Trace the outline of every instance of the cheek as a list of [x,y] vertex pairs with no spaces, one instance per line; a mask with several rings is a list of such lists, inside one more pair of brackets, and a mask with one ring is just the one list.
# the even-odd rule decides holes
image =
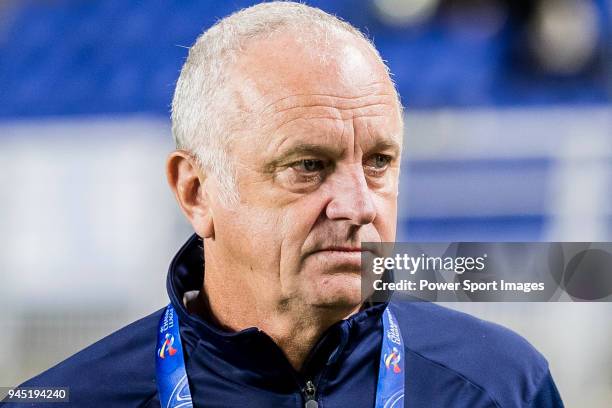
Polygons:
[[281,208],[259,207],[242,207],[238,210],[223,214],[223,220],[219,228],[222,232],[216,236],[230,252],[240,258],[240,262],[259,269],[271,272],[280,269],[295,269],[297,263],[299,263],[304,243],[313,225],[316,221],[319,213],[316,209],[317,204],[304,199]]
[[253,249],[253,253],[257,258],[263,254],[274,259],[282,242],[285,231],[282,214],[271,209],[254,209],[252,208],[247,211],[243,211],[241,216],[242,222],[241,229],[247,231],[247,237],[250,241],[249,246]]
[[288,247],[287,250],[292,252],[296,256],[300,255],[304,245],[307,239],[321,215],[324,201],[320,194],[314,193],[302,197],[288,206],[284,208],[284,215],[281,221],[284,232],[284,244]]
[[393,242],[396,237],[397,215],[397,201],[396,197],[378,197],[377,202],[377,215],[374,221],[374,225],[380,236],[381,242]]
[[274,263],[278,264],[277,260],[283,232],[278,216],[271,210],[241,206],[233,212],[224,210],[216,214],[215,227],[215,241],[227,251],[228,256],[232,257],[237,263],[260,269],[270,268]]

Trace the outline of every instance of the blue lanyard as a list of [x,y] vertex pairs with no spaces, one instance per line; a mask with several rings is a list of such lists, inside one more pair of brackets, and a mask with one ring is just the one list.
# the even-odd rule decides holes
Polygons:
[[156,354],[156,376],[160,401],[162,408],[193,408],[192,400],[188,382],[184,360],[183,350],[180,337],[178,316],[170,303],[160,318],[158,336],[158,346]]
[[383,312],[383,336],[380,357],[379,373],[377,387],[375,408],[399,408],[404,406],[404,361],[403,357],[404,351],[403,341],[400,329],[396,319],[388,305]]
[[[183,350],[180,337],[178,316],[170,303],[160,319],[158,335],[158,346],[156,354],[156,375],[160,401],[162,408],[193,408],[192,401],[185,367]],[[404,395],[404,375],[403,342],[401,332],[394,315],[387,305],[383,313],[383,336],[381,349],[375,408],[398,408],[403,407]]]

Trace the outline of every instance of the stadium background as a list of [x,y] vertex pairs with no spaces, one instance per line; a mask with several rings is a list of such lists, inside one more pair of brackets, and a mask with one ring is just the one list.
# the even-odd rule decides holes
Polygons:
[[[16,385],[117,328],[166,304],[165,272],[172,255],[190,233],[166,185],[163,171],[165,156],[172,148],[168,111],[175,82],[188,48],[202,30],[230,12],[253,3],[248,1],[5,1],[0,2],[0,299],[0,385]],[[603,241],[612,239],[612,2],[605,0],[404,0],[320,1],[306,1],[338,15],[367,32],[388,62],[406,107],[405,155],[402,172],[398,240]],[[568,407],[609,407],[612,399],[612,304],[560,303],[556,304],[472,304],[450,305],[508,326],[525,336],[546,355]]]

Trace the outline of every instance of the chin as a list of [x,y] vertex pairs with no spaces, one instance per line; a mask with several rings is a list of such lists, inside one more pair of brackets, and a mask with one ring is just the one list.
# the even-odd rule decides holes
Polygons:
[[308,299],[311,304],[327,308],[352,309],[356,307],[362,303],[361,284],[361,275],[353,273],[333,273],[335,274],[324,275],[313,281],[314,285],[309,288],[308,292],[310,292]]

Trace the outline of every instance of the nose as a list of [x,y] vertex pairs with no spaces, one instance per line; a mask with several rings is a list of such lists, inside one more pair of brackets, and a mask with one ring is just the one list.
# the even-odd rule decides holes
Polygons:
[[326,214],[329,219],[334,220],[347,220],[356,225],[365,225],[373,222],[377,213],[376,208],[371,191],[367,183],[362,165],[356,165],[346,169],[346,171],[340,174],[336,174],[337,177],[332,186],[332,198],[326,208]]

